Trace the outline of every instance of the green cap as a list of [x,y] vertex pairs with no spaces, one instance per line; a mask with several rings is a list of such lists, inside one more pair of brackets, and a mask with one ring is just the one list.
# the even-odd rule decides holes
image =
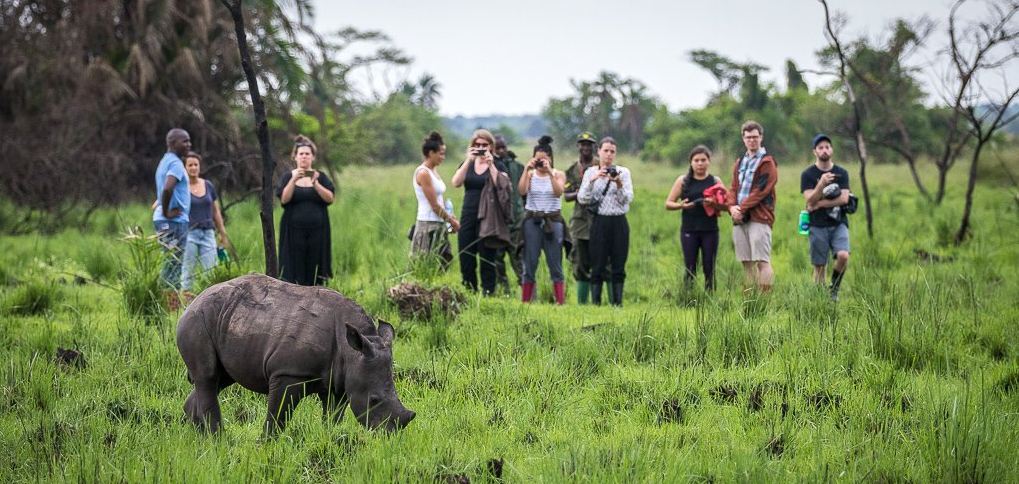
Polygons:
[[576,139],[578,143],[582,142],[586,142],[595,143],[596,141],[595,137],[590,131],[586,131],[577,135]]

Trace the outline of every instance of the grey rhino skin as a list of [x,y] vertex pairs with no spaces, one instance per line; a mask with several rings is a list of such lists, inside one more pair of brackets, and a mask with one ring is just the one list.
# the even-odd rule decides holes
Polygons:
[[382,320],[377,329],[360,306],[336,292],[325,288],[294,285],[262,275],[246,275],[209,287],[194,300],[180,318],[177,328],[177,344],[194,388],[186,400],[184,408],[187,415],[198,428],[216,432],[222,424],[218,399],[219,392],[235,382],[250,390],[269,395],[265,434],[272,435],[282,430],[293,410],[304,395],[318,394],[326,417],[339,422],[348,403],[360,423],[367,427],[394,430],[406,426],[416,414],[405,408],[397,396],[392,373],[392,345],[394,329]]

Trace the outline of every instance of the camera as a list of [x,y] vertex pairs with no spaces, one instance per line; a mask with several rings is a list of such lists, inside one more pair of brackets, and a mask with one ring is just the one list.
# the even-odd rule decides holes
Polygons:
[[487,149],[481,148],[477,148],[479,149],[475,149],[471,152],[476,156],[485,156],[487,153]]
[[606,169],[606,172],[610,178],[615,178],[617,177],[619,172],[618,171],[616,167],[612,166],[611,166]]
[[836,198],[840,195],[841,191],[840,186],[836,183],[832,183],[822,188],[822,194],[825,199],[832,199]]
[[545,168],[546,166],[546,161],[543,159],[538,159],[537,161],[536,159],[535,167],[538,168]]

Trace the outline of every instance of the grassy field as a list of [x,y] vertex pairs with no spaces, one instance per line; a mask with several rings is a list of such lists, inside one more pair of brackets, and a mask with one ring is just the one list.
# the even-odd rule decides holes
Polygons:
[[[683,293],[677,215],[661,208],[678,168],[622,160],[632,167],[636,196],[631,213],[631,250],[625,308],[577,306],[572,292],[568,306],[519,304],[517,297],[471,298],[457,319],[403,320],[384,292],[403,280],[459,287],[458,269],[439,275],[409,268],[405,235],[415,213],[410,168],[347,168],[339,178],[339,201],[331,208],[335,280],[333,287],[396,326],[395,367],[400,398],[419,415],[406,431],[387,435],[364,430],[349,415],[339,427],[324,424],[314,396],[300,406],[286,432],[278,440],[260,441],[266,399],[235,385],[220,396],[226,431],[214,437],[199,434],[183,422],[182,405],[190,387],[173,340],[177,314],[158,310],[144,317],[147,253],[144,240],[124,241],[125,228],[138,225],[151,234],[148,211],[141,205],[97,213],[88,226],[52,235],[0,236],[0,364],[0,481],[380,481],[534,481],[769,481],[986,482],[1019,481],[1019,221],[1014,189],[981,184],[976,197],[975,237],[959,249],[950,245],[961,209],[963,167],[956,168],[946,204],[931,208],[918,197],[904,168],[880,165],[872,169],[876,235],[867,238],[862,211],[852,219],[852,260],[837,307],[811,282],[806,238],[796,235],[799,173],[806,163],[782,162],[773,253],[777,285],[770,296],[744,296],[739,289],[742,273],[732,255],[729,223],[723,223],[717,294]],[[238,264],[214,275],[220,278],[262,269],[257,206],[245,203],[229,210],[228,229],[242,257]],[[83,369],[55,364],[57,347],[81,349],[88,363]],[[541,300],[551,299],[551,285],[544,271],[539,276]],[[712,169],[728,180],[728,165]],[[455,166],[440,169],[448,182]]]

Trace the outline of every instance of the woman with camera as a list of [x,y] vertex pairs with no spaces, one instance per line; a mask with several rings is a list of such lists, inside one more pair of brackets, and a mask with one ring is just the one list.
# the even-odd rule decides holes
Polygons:
[[565,183],[565,173],[554,169],[553,161],[552,138],[546,135],[541,137],[533,151],[533,155],[518,183],[518,192],[526,200],[523,224],[524,248],[524,257],[522,281],[522,301],[526,303],[533,301],[535,295],[536,273],[541,252],[544,251],[547,264],[553,284],[553,290],[556,304],[562,305],[565,301],[564,277],[562,263],[562,252],[565,233],[565,222],[561,214],[561,200]]
[[189,229],[182,264],[182,288],[188,292],[193,284],[196,272],[208,270],[217,265],[217,247],[231,248],[231,244],[226,232],[216,189],[212,182],[200,176],[202,157],[194,152],[189,152],[185,158],[185,166],[188,176],[188,184],[191,200],[191,207],[189,215]]
[[633,189],[629,169],[613,164],[616,156],[617,144],[613,138],[605,137],[598,144],[599,165],[589,168],[585,171],[577,199],[595,214],[590,232],[589,249],[592,267],[591,278],[591,299],[594,305],[601,305],[603,276],[606,266],[610,267],[610,287],[609,302],[617,307],[622,305],[624,283],[626,274],[625,269],[629,248],[629,228],[626,216],[633,198]]
[[465,159],[451,179],[454,188],[464,187],[465,192],[459,221],[461,225],[458,234],[459,258],[463,284],[472,291],[478,290],[478,260],[480,256],[480,275],[483,294],[490,295],[495,292],[497,249],[509,245],[510,183],[508,175],[499,171],[495,165],[493,151],[495,142],[493,136],[488,130],[478,129],[471,136]]
[[453,214],[447,212],[445,198],[446,186],[436,169],[445,159],[446,147],[440,134],[433,131],[424,141],[422,147],[423,161],[414,172],[413,185],[417,201],[417,214],[411,246],[411,256],[437,255],[442,259],[444,271],[452,260],[452,254],[448,239],[447,224],[452,231],[459,231],[460,223]]
[[311,168],[317,152],[315,144],[305,136],[299,135],[295,140],[291,155],[297,167],[283,174],[276,191],[283,208],[280,224],[279,255],[282,280],[302,285],[324,285],[332,275],[331,258],[330,226],[327,208],[335,199],[335,187],[327,175]]
[[693,283],[697,269],[698,255],[702,256],[706,290],[710,291],[714,290],[714,271],[719,239],[718,216],[720,207],[713,196],[713,192],[725,191],[720,178],[710,174],[711,152],[706,146],[698,145],[692,149],[689,155],[689,171],[677,178],[665,202],[665,210],[682,210],[680,240],[686,269],[685,282],[688,287]]

